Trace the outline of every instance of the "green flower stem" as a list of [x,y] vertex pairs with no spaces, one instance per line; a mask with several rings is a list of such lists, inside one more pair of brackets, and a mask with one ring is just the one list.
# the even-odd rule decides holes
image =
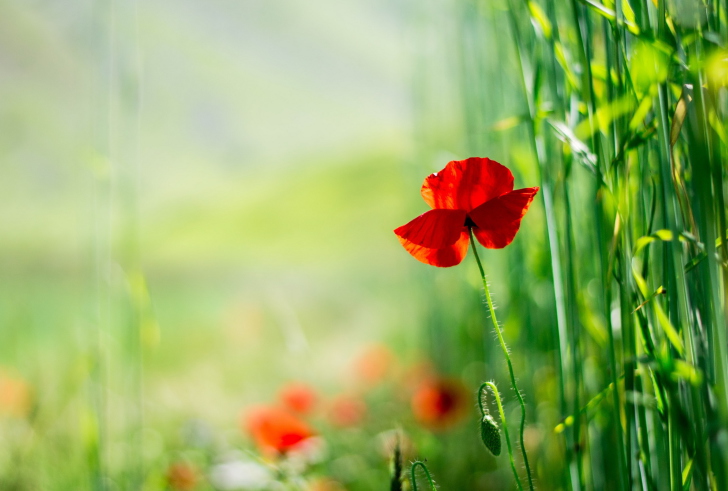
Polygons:
[[480,387],[478,391],[478,401],[482,416],[484,417],[488,413],[483,404],[483,391],[487,386],[492,391],[496,401],[505,438],[511,466],[519,491],[524,491],[516,467],[509,435],[506,417],[502,405],[500,395],[497,388],[493,382],[484,382]]
[[[524,443],[524,436],[526,413],[525,403],[516,381],[509,352],[504,340],[501,329],[498,323],[485,274],[481,261],[478,254],[471,226],[469,229],[470,240],[471,244],[481,276],[485,292],[487,302],[493,325],[508,366],[511,383],[521,406],[520,441],[521,450],[527,474],[530,491],[534,490],[530,467]],[[506,426],[504,421],[504,432]]]
[[416,476],[415,471],[418,466],[422,468],[431,487],[432,491],[437,491],[437,489],[429,471],[423,461],[417,461],[412,464],[411,469],[411,475],[412,487],[413,491],[418,491]]

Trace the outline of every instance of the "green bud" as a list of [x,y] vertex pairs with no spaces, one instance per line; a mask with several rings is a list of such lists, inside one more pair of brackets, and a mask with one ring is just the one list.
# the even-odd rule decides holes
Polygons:
[[481,421],[481,437],[486,448],[495,456],[499,456],[501,452],[501,444],[500,433],[498,425],[490,414],[486,414]]

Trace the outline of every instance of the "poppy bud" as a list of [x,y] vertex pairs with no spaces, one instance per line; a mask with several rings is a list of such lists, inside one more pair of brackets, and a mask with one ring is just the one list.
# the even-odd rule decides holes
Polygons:
[[498,425],[492,417],[491,415],[487,414],[483,416],[481,423],[481,437],[484,444],[489,451],[495,456],[499,456],[501,452],[501,444],[500,433]]

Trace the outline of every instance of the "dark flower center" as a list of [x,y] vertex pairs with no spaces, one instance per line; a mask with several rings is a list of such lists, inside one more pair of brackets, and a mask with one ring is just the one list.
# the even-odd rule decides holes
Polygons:
[[465,218],[464,226],[471,228],[476,226],[476,225],[469,215],[466,215],[466,220]]

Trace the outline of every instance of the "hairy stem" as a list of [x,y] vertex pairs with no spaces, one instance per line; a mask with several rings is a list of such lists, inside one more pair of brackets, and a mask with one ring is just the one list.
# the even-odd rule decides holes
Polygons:
[[509,435],[506,417],[502,405],[500,395],[496,386],[493,382],[484,382],[480,387],[478,391],[478,400],[482,416],[488,414],[486,409],[483,404],[483,392],[486,387],[490,388],[496,401],[505,438],[511,466],[519,491],[524,491],[516,468],[511,442]]
[[[526,469],[530,491],[534,490],[530,467],[524,442],[524,436],[526,413],[525,402],[516,381],[509,352],[503,337],[501,329],[498,323],[485,274],[481,261],[478,254],[475,240],[473,235],[472,228],[469,229],[470,240],[473,251],[481,276],[485,292],[487,303],[495,331],[508,366],[509,373],[512,387],[515,392],[521,407],[520,438],[521,451]],[[504,421],[504,428],[506,426]]]
[[411,472],[412,490],[417,491],[418,489],[415,471],[418,466],[421,467],[424,472],[432,491],[437,491],[437,489],[429,471],[424,462],[420,461],[415,461],[411,467]]

